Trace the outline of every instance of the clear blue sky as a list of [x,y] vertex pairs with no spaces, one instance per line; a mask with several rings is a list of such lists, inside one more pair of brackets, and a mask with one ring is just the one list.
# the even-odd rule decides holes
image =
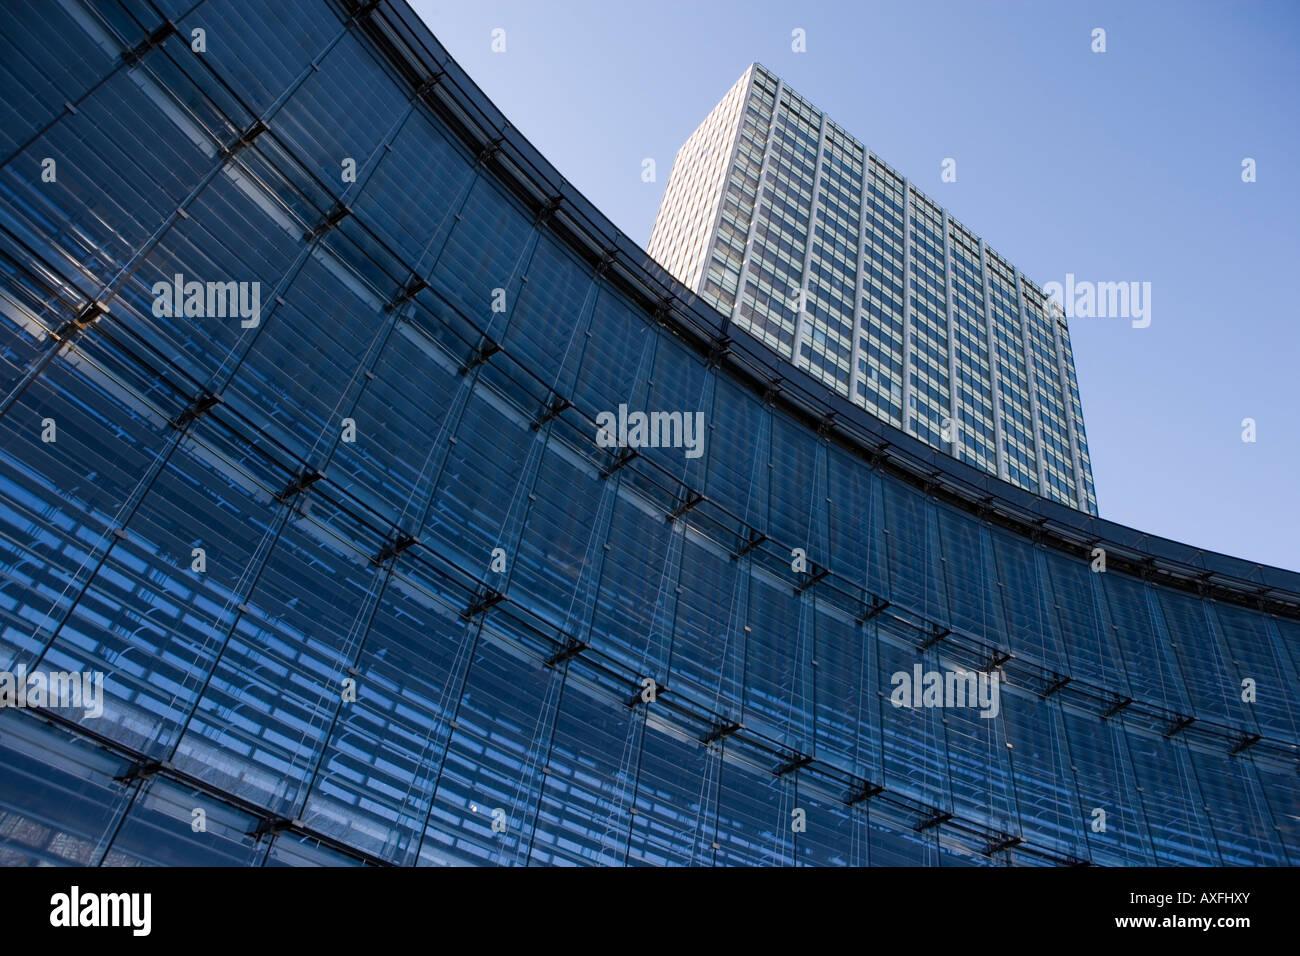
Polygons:
[[[1039,283],[1078,279],[1152,282],[1151,325],[1137,330],[1125,319],[1075,319],[1070,322],[1101,515],[1109,519],[1209,549],[1300,571],[1300,374],[1300,331],[1293,287],[1300,272],[1300,3],[1225,3],[916,3],[662,2],[413,2],[415,8],[459,63],[543,154],[634,241],[646,245],[676,150],[751,61],[762,62]],[[939,181],[943,158],[956,159],[957,183]],[[640,181],[644,157],[657,160],[657,182]],[[791,52],[791,30],[806,30],[807,53]],[[1105,54],[1090,51],[1094,27],[1107,30]],[[1257,182],[1240,180],[1245,156],[1257,160]],[[491,30],[506,30],[506,52],[491,52]],[[1241,421],[1256,420],[1257,442],[1243,443]]]

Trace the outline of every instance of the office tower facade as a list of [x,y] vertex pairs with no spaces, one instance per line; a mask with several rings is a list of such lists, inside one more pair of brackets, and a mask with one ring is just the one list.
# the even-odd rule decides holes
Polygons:
[[743,330],[873,415],[977,468],[1056,501],[1096,515],[1096,499],[1070,340],[1064,316],[1034,283],[921,191],[762,65],[753,63],[678,152],[647,250],[683,283]]
[[[1143,535],[999,482],[868,415],[729,325],[611,225],[504,119],[405,4],[62,2],[0,9],[0,414],[0,864],[1038,865],[1298,862],[1295,685],[1300,654],[1300,576]],[[965,701],[926,698],[928,673],[969,692]]]

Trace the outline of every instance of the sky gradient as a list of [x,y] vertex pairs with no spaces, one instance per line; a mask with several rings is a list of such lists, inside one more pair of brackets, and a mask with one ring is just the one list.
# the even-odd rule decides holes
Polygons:
[[[1300,400],[1297,395],[1300,330],[1291,292],[1300,260],[1300,3],[877,3],[669,2],[645,6],[594,2],[412,2],[413,6],[450,52],[520,131],[632,240],[645,247],[678,148],[752,60],[762,62],[1041,286],[1072,273],[1080,280],[1151,282],[1151,325],[1134,329],[1128,319],[1075,318],[1070,325],[1100,512],[1105,518],[1204,548],[1300,571]],[[956,159],[957,182],[940,182],[941,162]],[[791,52],[791,30],[806,31],[807,52]],[[1092,30],[1106,29],[1106,53],[1092,53]],[[642,159],[656,160],[656,182],[641,181]],[[1243,183],[1241,163],[1256,160],[1257,182]],[[493,29],[505,29],[506,52],[491,51]],[[1256,442],[1242,441],[1244,418],[1256,420]]]

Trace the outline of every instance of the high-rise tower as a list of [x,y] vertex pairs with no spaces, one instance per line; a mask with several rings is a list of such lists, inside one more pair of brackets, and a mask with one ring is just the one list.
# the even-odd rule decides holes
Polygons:
[[1096,498],[1068,329],[1062,316],[1052,316],[1042,289],[765,67],[753,63],[678,152],[647,250],[672,273],[742,329],[865,410],[975,467],[1056,501],[1096,515]]

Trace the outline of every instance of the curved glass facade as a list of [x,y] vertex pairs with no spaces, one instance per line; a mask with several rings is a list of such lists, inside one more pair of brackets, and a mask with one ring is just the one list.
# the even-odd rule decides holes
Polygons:
[[[499,115],[404,4],[105,2],[5,6],[0,80],[0,667],[7,673],[103,674],[101,705],[0,709],[0,862],[7,864],[1288,864],[1300,862],[1300,789],[1296,774],[1300,577],[1152,538],[1032,496],[927,449],[746,342],[602,218]],[[701,443],[609,448],[597,419],[620,408],[703,415]],[[897,705],[897,676],[961,673],[1001,691],[995,707]]]

